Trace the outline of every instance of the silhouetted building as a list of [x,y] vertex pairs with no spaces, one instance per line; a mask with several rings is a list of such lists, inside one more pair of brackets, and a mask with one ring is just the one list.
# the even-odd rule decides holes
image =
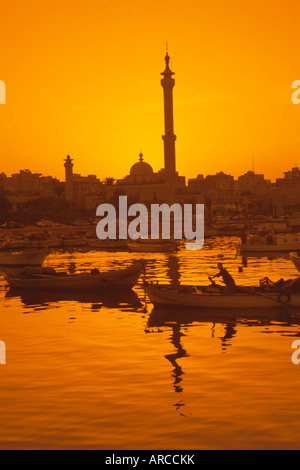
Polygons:
[[247,173],[238,177],[237,186],[239,193],[255,194],[263,197],[263,196],[267,194],[271,194],[271,180],[266,180],[263,174],[257,174],[252,171],[248,171]]
[[164,98],[164,111],[165,133],[163,136],[164,146],[164,168],[155,174],[150,164],[144,161],[144,155],[140,153],[138,162],[133,165],[130,170],[130,174],[122,179],[117,180],[116,185],[111,187],[106,187],[107,199],[111,199],[115,193],[126,194],[131,200],[149,203],[153,201],[164,202],[173,202],[178,199],[177,194],[186,188],[185,177],[180,177],[176,171],[176,166],[175,145],[176,137],[174,133],[173,100],[173,88],[175,84],[174,75],[169,66],[170,60],[168,52],[165,57],[165,71],[161,74],[163,77],[161,84],[163,88]]
[[50,176],[43,176],[38,173],[32,173],[27,169],[25,170],[21,170],[19,173],[13,174],[9,177],[2,173],[0,175],[0,188],[5,194],[12,204],[15,210],[20,203],[25,203],[31,200],[43,197],[58,197],[59,193],[56,189],[62,185],[57,179]]
[[78,206],[84,207],[88,209],[92,210],[97,208],[99,204],[99,197],[103,186],[100,180],[94,175],[89,175],[85,177],[74,173],[73,178],[73,202]]
[[170,58],[167,51],[165,59],[166,65],[164,72],[161,74],[164,78],[160,81],[164,91],[164,111],[165,133],[162,138],[164,142],[164,162],[165,174],[166,180],[172,183],[176,183],[176,169],[175,146],[176,137],[174,133],[173,99],[173,89],[175,85],[175,81],[173,77],[174,73],[171,71],[169,66]]
[[277,216],[288,215],[294,214],[296,212],[300,212],[300,169],[297,167],[293,167],[292,170],[284,173],[284,178],[278,178],[273,186],[273,214]]
[[85,177],[79,174],[73,173],[73,159],[68,155],[64,161],[65,171],[65,196],[67,200],[73,203],[78,206],[84,207],[88,209],[96,209],[99,204],[99,197],[103,186],[101,182],[96,175],[89,175]]
[[191,196],[202,195],[202,199],[209,210],[210,215],[214,216],[221,215],[226,215],[226,216],[235,214],[238,210],[238,192],[235,181],[233,176],[220,172],[215,175],[207,175],[205,178],[203,175],[199,175],[194,179],[189,179],[188,184],[187,193]]

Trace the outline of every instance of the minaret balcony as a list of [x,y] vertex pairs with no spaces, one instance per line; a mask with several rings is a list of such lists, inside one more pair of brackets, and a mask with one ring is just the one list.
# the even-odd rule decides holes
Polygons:
[[169,134],[167,135],[163,135],[162,138],[164,142],[169,143],[175,142],[177,140],[177,136],[173,134]]
[[175,79],[166,77],[167,78],[165,78],[161,80],[161,84],[164,89],[173,89],[175,85]]

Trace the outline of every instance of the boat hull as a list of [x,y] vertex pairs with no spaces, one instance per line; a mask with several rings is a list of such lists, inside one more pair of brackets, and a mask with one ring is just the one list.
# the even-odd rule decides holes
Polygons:
[[29,289],[45,291],[89,291],[115,289],[121,290],[124,289],[132,289],[137,282],[143,269],[142,263],[138,263],[131,267],[116,271],[109,271],[104,273],[94,274],[78,274],[62,276],[47,276],[30,278],[14,277],[9,273],[6,273],[5,278],[10,287],[17,289]]
[[290,252],[299,250],[300,252],[300,243],[297,244],[293,243],[289,243],[291,244],[279,245],[269,245],[265,244],[261,245],[251,244],[246,244],[244,245],[240,244],[238,245],[238,249],[240,253],[259,253],[263,252],[267,253],[272,252],[270,253],[279,252]]
[[286,306],[291,306],[300,307],[300,293],[290,294],[290,296],[284,295],[280,298],[280,293],[269,293],[260,295],[255,293],[237,293],[233,294],[217,293],[203,293],[198,291],[194,293],[185,293],[157,286],[152,286],[146,285],[145,290],[150,300],[157,308],[161,307],[165,308],[166,306],[176,308],[194,308],[233,309],[252,309],[261,308],[265,309]]
[[259,237],[251,236],[247,242],[243,244],[238,244],[238,250],[242,253],[248,253],[250,252],[255,253],[266,252],[264,253],[272,252],[270,253],[279,252],[291,252],[300,250],[300,235],[276,235],[273,239],[274,243],[267,243],[265,237]]
[[300,272],[300,257],[299,257],[297,252],[293,252],[291,253],[290,254],[290,258],[293,262],[297,270]]
[[17,252],[4,252],[0,253],[0,266],[7,267],[14,267],[37,266],[42,266],[43,263],[48,253],[44,250],[38,250],[36,251],[27,251],[19,253]]

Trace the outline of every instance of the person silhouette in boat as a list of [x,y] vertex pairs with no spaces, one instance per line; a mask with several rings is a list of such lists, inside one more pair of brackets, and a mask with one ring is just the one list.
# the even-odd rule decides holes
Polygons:
[[236,284],[233,278],[228,271],[224,267],[222,263],[218,263],[217,268],[218,266],[219,271],[220,272],[215,275],[209,278],[212,283],[213,279],[221,276],[226,287],[225,290],[226,293],[232,293],[236,291]]

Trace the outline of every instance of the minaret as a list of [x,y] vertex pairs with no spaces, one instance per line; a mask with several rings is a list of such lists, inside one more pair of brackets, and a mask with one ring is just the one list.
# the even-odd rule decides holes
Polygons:
[[175,80],[171,77],[175,74],[170,70],[169,64],[170,58],[167,51],[165,58],[166,66],[165,71],[161,74],[164,78],[160,81],[164,91],[164,109],[165,131],[165,135],[162,137],[164,142],[164,150],[165,172],[168,181],[175,180],[176,173],[176,169],[175,146],[176,136],[174,133],[173,106],[173,88],[175,84]]
[[65,189],[66,199],[71,202],[73,202],[73,161],[70,157],[69,154],[65,160],[64,159],[65,175]]

